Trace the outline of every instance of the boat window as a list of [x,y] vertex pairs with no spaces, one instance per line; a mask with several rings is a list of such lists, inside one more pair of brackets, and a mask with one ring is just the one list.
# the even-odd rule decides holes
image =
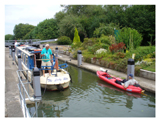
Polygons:
[[28,59],[28,55],[26,55],[25,63],[27,66]]

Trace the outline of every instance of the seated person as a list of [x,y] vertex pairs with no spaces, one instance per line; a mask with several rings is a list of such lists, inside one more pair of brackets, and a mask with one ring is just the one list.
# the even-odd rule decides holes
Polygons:
[[133,85],[137,87],[139,87],[141,86],[137,83],[139,82],[134,79],[132,74],[129,74],[129,80],[128,81],[125,79],[122,81],[121,82],[116,80],[115,82],[121,85],[125,88],[126,88],[130,85]]

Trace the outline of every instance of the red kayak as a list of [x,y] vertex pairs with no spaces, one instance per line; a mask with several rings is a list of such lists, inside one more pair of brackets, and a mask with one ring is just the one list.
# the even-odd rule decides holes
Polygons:
[[142,90],[143,91],[140,87],[135,87],[137,86],[130,85],[126,88],[125,88],[121,85],[116,83],[115,81],[118,80],[118,81],[122,81],[122,79],[109,75],[107,72],[99,71],[97,71],[97,76],[102,80],[106,82],[115,86],[116,87],[129,92],[137,93],[141,94]]

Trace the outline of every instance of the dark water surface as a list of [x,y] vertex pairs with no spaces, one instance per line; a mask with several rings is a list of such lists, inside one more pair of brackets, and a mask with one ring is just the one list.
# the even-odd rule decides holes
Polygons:
[[[69,87],[63,91],[55,91],[51,92],[47,90],[42,98],[42,102],[39,106],[38,111],[38,116],[41,117],[155,117],[155,95],[150,93],[145,92],[146,95],[142,95],[130,93],[119,89],[111,85],[106,83],[98,78],[95,74],[71,65],[69,65],[68,69],[67,69],[70,74],[72,77],[73,84],[71,82]],[[29,111],[33,114],[35,108],[33,107],[29,107]],[[42,95],[44,91],[42,89]]]

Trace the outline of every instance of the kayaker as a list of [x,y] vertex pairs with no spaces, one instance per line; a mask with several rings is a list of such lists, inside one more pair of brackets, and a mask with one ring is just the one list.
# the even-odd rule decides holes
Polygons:
[[126,88],[130,85],[133,85],[139,87],[141,86],[137,83],[139,82],[137,81],[133,78],[133,74],[129,74],[129,80],[128,81],[124,81],[124,82],[120,84],[125,88]]
[[[49,44],[46,44],[44,49],[43,47],[43,49],[41,52],[41,55],[42,59],[45,59],[41,61],[43,62],[42,63],[41,66],[52,66],[52,64],[51,63],[52,62],[54,61],[52,59],[51,61],[50,63],[50,60],[50,56],[51,58],[51,59],[53,58],[52,55],[52,51],[49,47]],[[49,74],[50,77],[51,75],[51,70],[48,70]],[[43,75],[45,78],[45,70],[43,70]],[[47,67],[49,69],[52,67]],[[44,60],[46,59],[48,59],[49,59],[49,60]]]

